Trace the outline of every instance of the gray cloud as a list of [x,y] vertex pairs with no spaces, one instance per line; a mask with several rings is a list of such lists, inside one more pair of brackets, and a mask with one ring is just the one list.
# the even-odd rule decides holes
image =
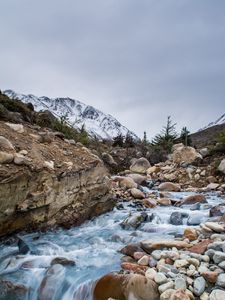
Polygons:
[[19,92],[51,96],[69,96],[83,101],[117,117],[123,124],[140,135],[146,130],[150,137],[159,131],[165,122],[167,115],[171,115],[178,124],[178,128],[185,125],[193,131],[215,119],[225,112],[225,37],[225,2],[221,0],[149,0],[32,0],[3,0],[0,4],[0,36],[1,40],[0,71],[0,85],[2,89],[11,88]]

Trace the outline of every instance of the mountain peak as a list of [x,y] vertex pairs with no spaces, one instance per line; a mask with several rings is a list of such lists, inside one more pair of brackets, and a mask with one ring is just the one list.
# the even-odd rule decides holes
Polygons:
[[95,136],[102,139],[111,139],[120,134],[124,136],[128,134],[132,136],[134,139],[138,139],[137,135],[129,130],[124,126],[116,119],[110,115],[104,113],[97,109],[78,100],[67,97],[50,98],[46,96],[38,97],[32,94],[24,95],[26,94],[19,94],[12,90],[6,90],[2,92],[11,98],[20,100],[25,103],[32,103],[36,111],[47,110],[51,112],[57,117],[59,118],[66,115],[71,125],[75,127],[80,127],[84,124],[87,131],[90,135]]

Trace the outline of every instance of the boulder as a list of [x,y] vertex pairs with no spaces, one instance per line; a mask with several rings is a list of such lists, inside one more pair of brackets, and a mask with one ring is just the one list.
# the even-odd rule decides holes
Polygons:
[[0,151],[0,164],[7,164],[12,162],[14,158],[14,155],[10,153],[2,151]]
[[171,200],[167,198],[161,198],[157,199],[158,204],[161,206],[167,206],[171,205]]
[[207,148],[204,148],[200,149],[199,153],[201,154],[203,158],[207,156],[208,154],[209,156],[209,149]]
[[209,190],[214,190],[218,189],[220,185],[217,183],[212,183],[208,184],[206,188]]
[[198,160],[200,160],[202,159],[202,155],[195,150],[195,148],[187,146],[187,147],[183,145],[175,149],[172,154],[172,158],[174,163],[178,164],[185,163],[190,164]]
[[124,292],[124,287],[127,283],[129,276],[127,275],[120,275],[115,273],[111,273],[104,276],[99,279],[96,284],[94,288],[93,295],[93,299],[96,300],[108,300],[108,298],[111,298],[121,300],[126,300],[126,298]]
[[212,230],[219,233],[224,232],[224,227],[221,225],[215,222],[205,222],[207,223],[203,224]]
[[119,182],[120,187],[123,188],[128,189],[137,188],[137,185],[132,178],[127,177],[123,177]]
[[58,257],[54,258],[51,262],[51,265],[59,264],[65,266],[75,266],[75,261],[68,259],[64,257]]
[[145,253],[142,248],[141,248],[139,244],[130,244],[126,246],[121,249],[120,252],[125,255],[130,256],[134,258],[134,253],[139,252],[143,252],[144,255]]
[[134,197],[136,199],[141,199],[145,198],[145,194],[143,192],[136,188],[132,188],[130,191],[132,197]]
[[225,174],[225,157],[220,163],[218,167],[218,170],[223,173]]
[[121,227],[127,230],[132,229],[137,229],[147,218],[147,214],[144,212],[138,212],[133,214],[127,218],[121,223]]
[[194,204],[197,203],[206,203],[207,201],[206,202],[206,197],[203,195],[200,194],[196,195],[192,195],[185,197],[182,201],[177,203],[177,206],[188,205]]
[[138,173],[145,174],[147,170],[150,166],[150,165],[149,161],[145,158],[142,158],[144,157],[138,159],[130,166],[130,170],[135,173]]
[[187,220],[187,225],[189,225],[193,226],[198,225],[203,221],[205,217],[204,214],[200,213],[193,213],[192,215],[191,213]]
[[155,166],[151,166],[153,167],[148,168],[146,172],[146,173],[150,175],[154,173],[158,173],[160,171],[160,167]]
[[5,124],[18,133],[24,133],[25,132],[24,127],[22,124],[8,123],[9,122],[5,123]]
[[148,199],[144,199],[143,202],[144,206],[148,208],[153,208],[157,206],[157,201],[155,199],[147,198]]
[[210,217],[212,217],[223,216],[223,215],[225,212],[225,203],[221,204],[220,204],[211,208],[210,211]]
[[105,164],[110,166],[113,167],[117,166],[117,164],[112,156],[108,153],[104,153],[106,152],[102,153],[102,159]]
[[170,221],[169,219],[170,224],[177,225],[182,225],[183,223],[183,219],[189,216],[185,213],[183,213],[175,211],[175,212],[172,213],[170,217]]
[[144,184],[147,178],[148,177],[138,174],[129,174],[128,177],[130,177],[136,184],[140,185]]
[[177,192],[180,191],[180,186],[177,184],[175,184],[171,182],[163,182],[165,183],[161,183],[158,188],[161,192],[162,191]]
[[10,150],[14,150],[14,148],[11,142],[6,138],[2,136],[0,136],[0,147],[1,149]]

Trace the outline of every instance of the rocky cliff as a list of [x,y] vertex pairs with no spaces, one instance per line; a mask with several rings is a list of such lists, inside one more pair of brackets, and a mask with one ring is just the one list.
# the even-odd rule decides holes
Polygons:
[[65,140],[61,134],[37,126],[16,124],[0,122],[0,236],[24,229],[44,228],[55,225],[69,226],[79,224],[85,220],[109,210],[113,207],[113,200],[110,200],[108,192],[108,179],[106,170],[101,160],[80,144],[76,143],[72,140]]

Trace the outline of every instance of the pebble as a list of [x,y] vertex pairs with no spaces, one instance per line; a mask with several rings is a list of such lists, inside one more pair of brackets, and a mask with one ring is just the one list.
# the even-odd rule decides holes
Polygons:
[[221,273],[220,275],[219,273],[216,283],[217,285],[223,288],[225,288],[225,273]]
[[174,283],[171,281],[168,282],[163,284],[158,287],[158,289],[160,293],[161,294],[167,290],[169,289],[173,289],[174,287]]
[[197,278],[194,281],[194,294],[197,296],[201,296],[205,290],[206,285],[206,281],[205,280],[202,276]]
[[225,291],[217,289],[216,289],[212,291],[209,297],[209,300],[224,300],[225,298]]
[[175,281],[175,288],[176,290],[181,289],[186,290],[187,286],[186,285],[186,281],[182,278],[176,278]]
[[155,269],[150,268],[146,270],[148,271],[145,272],[145,276],[150,279],[153,280],[157,273],[155,270]]
[[160,272],[156,274],[154,278],[154,281],[158,284],[160,285],[166,283],[168,280],[166,276],[162,273],[160,273]]

